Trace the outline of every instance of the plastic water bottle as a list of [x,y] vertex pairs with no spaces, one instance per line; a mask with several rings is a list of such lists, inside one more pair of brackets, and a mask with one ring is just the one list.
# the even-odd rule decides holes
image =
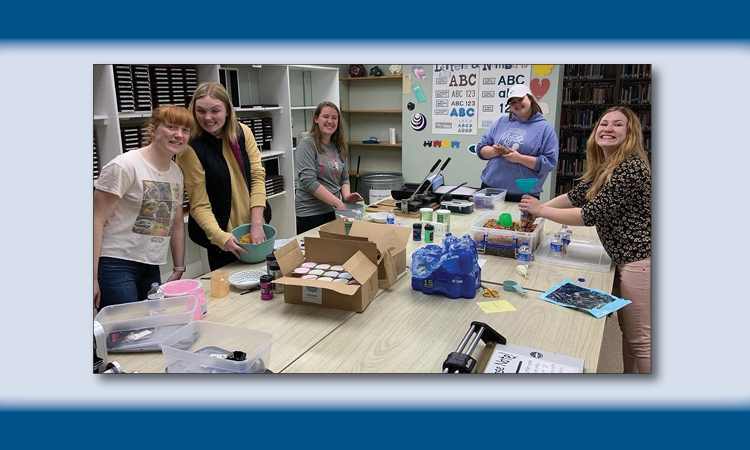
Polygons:
[[151,283],[151,287],[147,295],[147,299],[150,300],[158,300],[164,298],[164,295],[162,291],[161,287],[158,282]]
[[562,227],[559,232],[563,246],[563,254],[567,253],[567,249],[569,244],[570,244],[572,235],[572,230],[569,229],[568,226],[563,224]]
[[387,224],[395,225],[395,213],[393,209],[391,209],[388,214],[387,217]]
[[528,241],[523,241],[521,246],[518,248],[517,255],[517,259],[519,263],[526,266],[526,267],[530,267],[532,254]]
[[561,237],[559,232],[554,234],[554,236],[550,244],[550,249],[554,258],[558,259],[562,259],[563,249],[563,245]]

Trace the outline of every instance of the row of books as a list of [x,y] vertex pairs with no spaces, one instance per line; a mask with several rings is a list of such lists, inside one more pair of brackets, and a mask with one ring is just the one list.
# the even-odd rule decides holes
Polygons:
[[259,150],[271,150],[271,142],[273,139],[272,117],[240,117],[238,120],[249,127],[252,132],[258,146]]
[[614,84],[610,83],[584,84],[578,83],[570,83],[563,86],[562,98],[564,105],[581,104],[614,104],[614,95],[615,89]]
[[558,178],[555,192],[555,196],[561,195],[569,192],[578,181],[572,179],[568,179],[562,180]]
[[172,104],[186,107],[198,86],[197,69],[193,67],[171,67],[136,65],[114,65],[115,87],[119,112],[149,111],[164,104]]
[[569,128],[592,129],[602,111],[596,109],[589,108],[585,109],[569,109],[561,111],[561,124]]
[[[638,116],[641,123],[642,130],[645,131],[650,131],[651,129],[651,112],[649,111],[635,111],[636,115]],[[650,149],[650,144],[649,147]]]
[[285,191],[284,184],[284,179],[282,175],[266,175],[265,184],[266,182],[266,196],[277,194]]
[[588,137],[580,134],[574,134],[566,136],[561,136],[560,140],[560,154],[572,153],[585,154]]
[[646,84],[638,84],[630,85],[621,88],[620,97],[620,103],[624,105],[632,105],[651,104],[651,83]]
[[588,162],[584,159],[568,158],[560,158],[558,162],[557,172],[559,176],[573,176],[578,177],[582,176],[585,171]]
[[623,64],[622,67],[622,78],[647,78],[651,76],[651,64]]
[[566,64],[564,67],[564,79],[576,78],[593,79],[616,78],[616,65],[606,64]]

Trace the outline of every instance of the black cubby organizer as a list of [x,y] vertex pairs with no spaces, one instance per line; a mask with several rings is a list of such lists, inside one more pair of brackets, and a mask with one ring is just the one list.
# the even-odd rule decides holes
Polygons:
[[118,111],[124,113],[143,111],[150,111],[159,106],[166,104],[173,104],[179,106],[187,107],[193,94],[198,87],[197,71],[196,67],[176,66],[122,65],[113,65]]
[[651,160],[651,64],[577,64],[564,66],[559,139],[560,147],[555,190],[555,195],[560,195],[570,190],[586,169],[586,144],[595,123],[604,110],[616,105],[629,106],[640,119],[643,132],[643,146]]
[[262,151],[271,149],[271,143],[273,139],[272,117],[239,117],[238,120],[250,128],[256,141],[258,148]]
[[99,160],[97,144],[96,132],[94,130],[93,135],[93,179],[96,180],[98,179],[100,170],[99,164]]

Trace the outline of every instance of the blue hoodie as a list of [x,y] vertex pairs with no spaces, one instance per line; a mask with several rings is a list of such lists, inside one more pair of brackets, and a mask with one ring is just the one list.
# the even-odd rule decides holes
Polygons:
[[511,122],[508,115],[503,115],[485,132],[476,148],[478,157],[483,160],[480,150],[483,146],[498,144],[514,149],[521,154],[534,156],[538,159],[533,170],[517,163],[511,163],[499,156],[489,160],[481,175],[482,182],[494,188],[506,189],[509,194],[522,194],[516,185],[515,180],[521,178],[538,178],[538,182],[531,193],[539,194],[548,175],[556,166],[558,158],[559,148],[558,139],[552,125],[547,121],[541,113],[537,113],[527,121],[522,121],[515,116],[515,120]]

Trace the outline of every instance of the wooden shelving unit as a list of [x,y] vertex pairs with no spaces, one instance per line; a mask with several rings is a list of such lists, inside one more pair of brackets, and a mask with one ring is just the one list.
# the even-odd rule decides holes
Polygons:
[[586,169],[586,142],[599,116],[607,109],[616,105],[629,106],[641,119],[644,138],[644,146],[650,160],[651,132],[651,65],[603,65],[566,65],[564,71],[559,134],[560,150],[556,177],[555,196],[569,191]]

